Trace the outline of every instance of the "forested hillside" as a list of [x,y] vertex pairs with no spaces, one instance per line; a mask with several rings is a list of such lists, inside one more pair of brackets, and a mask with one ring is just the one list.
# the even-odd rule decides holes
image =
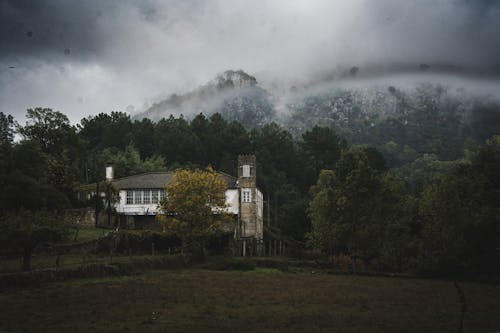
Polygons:
[[[75,190],[79,185],[103,180],[105,164],[113,163],[118,177],[144,172],[189,167],[212,167],[235,175],[237,154],[255,153],[257,157],[259,187],[264,191],[267,223],[278,227],[287,235],[303,242],[304,246],[335,257],[343,255],[377,269],[439,274],[499,274],[500,244],[500,177],[500,145],[499,106],[489,101],[452,99],[441,87],[425,86],[410,95],[392,88],[367,102],[355,92],[339,92],[305,98],[302,102],[290,106],[294,111],[288,120],[290,129],[274,122],[246,127],[240,122],[226,120],[219,112],[208,116],[198,114],[190,120],[172,116],[155,121],[146,118],[132,120],[128,114],[117,112],[86,117],[74,126],[63,113],[51,109],[37,108],[27,110],[27,124],[18,124],[10,115],[0,114],[1,134],[0,194],[2,218],[7,219],[23,210],[39,211],[44,210],[55,211],[91,204],[76,200]],[[21,140],[13,141],[16,133]]]
[[470,82],[457,79],[444,75],[436,76],[428,72],[428,66],[419,73],[399,77],[395,80],[370,80],[370,78],[357,77],[359,68],[353,67],[347,77],[331,78],[283,90],[268,84],[268,90],[252,76],[242,71],[226,71],[207,84],[189,93],[172,96],[155,104],[144,112],[133,117],[139,121],[144,117],[157,121],[163,118],[183,116],[190,120],[200,113],[209,116],[218,112],[226,121],[238,121],[248,129],[259,127],[267,123],[274,122],[284,127],[296,138],[316,125],[330,128],[351,144],[374,146],[383,154],[391,168],[397,168],[429,154],[440,160],[453,160],[461,157],[466,150],[473,149],[500,130],[500,104],[494,95],[469,91]]

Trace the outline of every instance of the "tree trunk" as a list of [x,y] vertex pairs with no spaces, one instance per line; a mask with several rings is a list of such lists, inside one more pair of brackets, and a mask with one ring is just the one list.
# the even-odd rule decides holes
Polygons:
[[99,220],[98,222],[99,216],[99,210],[100,212],[99,205],[100,196],[99,189],[99,182],[97,182],[96,185],[96,191],[95,212],[95,227],[98,227]]

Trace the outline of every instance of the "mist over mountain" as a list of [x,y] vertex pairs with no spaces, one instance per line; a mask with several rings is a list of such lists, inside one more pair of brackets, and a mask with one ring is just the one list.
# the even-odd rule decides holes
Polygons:
[[201,113],[210,115],[216,112],[221,113],[223,117],[230,121],[237,121],[248,127],[259,126],[274,120],[274,109],[270,94],[264,89],[259,86],[256,78],[248,74],[241,70],[229,70],[220,74],[214,79],[206,84],[192,91],[182,94],[172,94],[169,97],[154,104],[145,111],[134,116],[137,119],[148,118],[152,120],[158,120],[162,118],[167,118],[171,115],[176,116],[183,115],[189,117]]
[[156,121],[162,118],[183,116],[190,119],[201,113],[207,116],[218,113],[228,121],[236,120],[248,128],[260,127],[268,123],[276,122],[298,137],[315,126],[329,127],[350,143],[374,146],[382,152],[391,166],[397,167],[426,154],[432,154],[441,159],[457,159],[471,144],[483,142],[493,135],[500,133],[500,83],[493,75],[449,65],[438,65],[418,64],[410,65],[360,67],[354,66],[334,71],[302,81],[289,81],[285,78],[265,76],[262,85],[257,78],[241,70],[228,70],[218,75],[212,80],[196,89],[184,94],[175,94],[154,104],[143,112],[135,115],[135,119],[149,118]]

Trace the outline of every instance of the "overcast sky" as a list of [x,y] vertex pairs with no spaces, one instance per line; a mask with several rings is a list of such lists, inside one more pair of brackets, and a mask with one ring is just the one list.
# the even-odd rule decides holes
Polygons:
[[108,1],[104,0],[0,0],[0,111],[12,114],[21,121],[27,107],[44,106],[65,112],[74,123],[87,115],[116,110],[139,110],[162,96],[191,89],[210,80],[218,73],[228,69],[242,69],[252,74],[265,73],[285,77],[307,77],[342,67],[405,63],[440,63],[487,71],[500,69],[500,1],[474,0],[175,0],[168,1],[138,0]]

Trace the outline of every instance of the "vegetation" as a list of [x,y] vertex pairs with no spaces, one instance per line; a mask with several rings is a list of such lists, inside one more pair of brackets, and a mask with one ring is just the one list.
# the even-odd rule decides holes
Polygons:
[[205,171],[199,170],[190,170],[180,169],[176,171],[172,181],[164,190],[168,194],[160,206],[162,213],[159,218],[164,227],[178,236],[182,241],[183,247],[194,253],[201,254],[205,252],[206,244],[210,236],[220,231],[222,222],[231,223],[233,218],[226,213],[225,192],[227,185],[226,181],[219,176],[220,175],[209,167]]
[[[106,163],[114,163],[117,177],[154,170],[203,169],[208,166],[235,175],[238,154],[255,154],[257,158],[258,187],[264,192],[266,223],[335,261],[340,258],[378,270],[452,276],[497,276],[500,272],[500,206],[498,202],[500,183],[496,170],[500,169],[500,131],[499,104],[487,98],[481,99],[453,94],[441,86],[423,85],[411,91],[390,87],[386,90],[369,92],[328,88],[305,92],[285,106],[291,113],[280,120],[286,127],[271,121],[274,110],[271,99],[253,99],[246,94],[219,106],[208,116],[199,114],[190,119],[172,116],[154,121],[147,119],[134,119],[122,112],[103,113],[85,118],[76,126],[71,125],[63,113],[45,108],[27,110],[27,124],[19,125],[11,116],[0,113],[0,193],[2,222],[12,219],[22,211],[36,213],[44,210],[56,215],[66,208],[90,205],[97,207],[96,202],[79,202],[73,192],[79,185],[103,181]],[[235,88],[242,93],[248,89],[258,90],[261,97],[265,94],[252,78],[236,72],[224,76],[213,86],[229,96]],[[259,124],[248,124],[250,117],[235,113],[242,104],[246,110],[264,110],[266,115]],[[203,221],[211,225],[211,221],[199,217],[196,223]],[[20,141],[14,142],[14,134],[20,134]],[[114,198],[109,188],[109,200]]]
[[70,227],[70,239],[71,241],[82,242],[99,239],[100,238],[104,236],[107,231],[108,230],[100,228],[92,227],[88,227],[84,226],[86,227]]
[[8,215],[0,220],[0,244],[3,250],[18,251],[22,252],[22,270],[26,271],[31,269],[31,258],[36,247],[45,243],[56,242],[65,239],[69,234],[68,226],[60,222],[56,216],[45,211],[41,211],[31,212],[22,210],[17,213]]
[[[108,332],[112,331],[155,332],[191,332],[214,331],[268,332],[281,331],[285,328],[292,332],[311,332],[328,331],[351,332],[375,331],[394,332],[456,332],[459,325],[460,313],[459,298],[452,282],[446,281],[333,275],[305,273],[296,274],[278,273],[269,270],[243,271],[182,270],[152,271],[138,276],[75,280],[36,288],[10,290],[0,293],[0,303],[4,306],[0,316],[0,330],[36,332],[79,331]],[[464,331],[490,332],[496,330],[500,325],[498,310],[500,306],[500,288],[494,285],[470,283],[460,283],[467,299],[467,310],[464,320]]]

